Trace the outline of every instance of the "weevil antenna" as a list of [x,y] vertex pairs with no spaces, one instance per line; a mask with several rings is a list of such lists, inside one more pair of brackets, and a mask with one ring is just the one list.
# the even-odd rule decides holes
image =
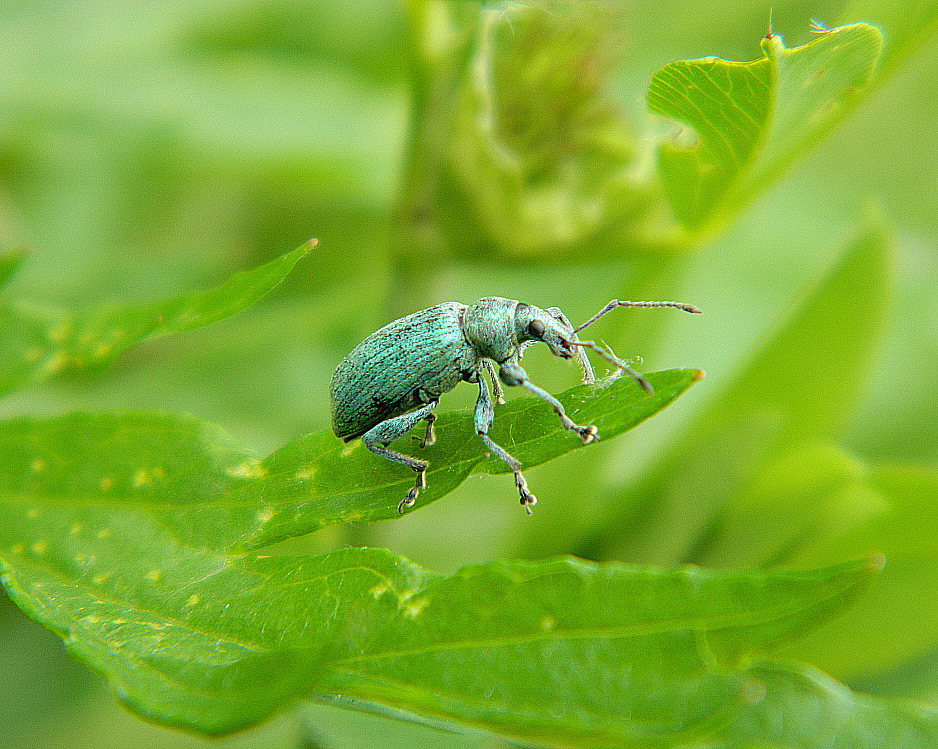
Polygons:
[[590,341],[568,340],[567,344],[588,348],[595,352],[614,366],[616,367],[617,372],[625,372],[631,377],[649,394],[653,394],[653,389],[649,382],[640,374],[622,362],[616,357],[601,347],[594,341]]
[[701,314],[701,310],[693,305],[684,303],[669,301],[638,301],[612,300],[601,310],[597,314],[575,329],[573,332],[577,333],[597,320],[612,310],[621,307],[639,307],[648,308],[667,307],[679,309],[689,313],[697,314]]

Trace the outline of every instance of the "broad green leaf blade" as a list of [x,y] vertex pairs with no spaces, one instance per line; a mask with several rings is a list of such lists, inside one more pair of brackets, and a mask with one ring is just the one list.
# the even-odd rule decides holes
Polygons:
[[648,746],[689,739],[727,724],[744,704],[745,685],[752,680],[739,663],[816,624],[844,605],[867,584],[875,568],[862,561],[814,571],[715,572],[694,568],[667,570],[564,559],[489,564],[465,569],[446,579],[381,550],[345,548],[320,557],[235,557],[185,545],[157,522],[143,528],[132,514],[115,513],[56,530],[37,522],[30,533],[13,524],[0,524],[0,552],[7,589],[20,608],[64,638],[70,651],[109,678],[122,701],[153,720],[211,734],[227,733],[255,723],[314,691],[391,706],[528,739],[549,738],[574,746]]
[[[675,441],[672,448],[629,494],[620,517],[606,519],[593,538],[580,547],[584,557],[621,556],[659,563],[693,561],[724,507],[761,471],[763,466],[796,445],[830,439],[838,434],[856,402],[883,330],[891,281],[890,246],[882,228],[868,228],[849,246],[841,259],[743,368],[722,394],[687,427],[688,439]],[[603,541],[606,527],[617,529],[615,541]],[[642,520],[634,516],[639,506],[648,514]]]
[[[543,562],[501,562],[467,568],[448,578],[437,578],[402,602],[403,615],[395,620],[384,645],[352,649],[334,660],[327,681],[318,691],[334,692],[463,722],[517,738],[571,746],[660,746],[715,730],[741,708],[748,680],[737,668],[740,661],[808,628],[842,606],[865,586],[875,567],[859,562],[808,572],[716,572],[693,568],[667,570],[610,563],[602,565],[567,558]],[[458,634],[443,622],[455,622]]]
[[11,305],[0,307],[0,394],[49,377],[69,368],[90,368],[105,366],[126,348],[147,338],[195,329],[232,315],[252,305],[281,283],[297,262],[315,246],[316,240],[312,241],[260,267],[235,274],[219,286],[144,305],[115,305],[76,312],[46,311]]
[[[4,522],[41,526],[49,523],[53,535],[75,525],[103,524],[112,510],[133,515],[142,526],[166,527],[186,545],[219,549],[262,546],[338,523],[398,518],[397,505],[413,484],[413,472],[373,455],[358,441],[345,444],[326,431],[309,435],[260,460],[231,442],[218,428],[191,418],[156,413],[77,414],[50,420],[18,419],[0,424],[0,513],[9,513]],[[702,376],[698,370],[675,370],[647,375],[657,392],[651,397],[626,377],[608,385],[578,386],[558,396],[575,418],[587,417],[599,425],[603,438],[611,438],[637,425],[670,403]],[[437,422],[437,444],[421,452],[430,462],[426,489],[414,510],[453,491],[486,457],[485,446],[476,436],[470,411],[441,414]],[[549,406],[536,398],[521,398],[495,410],[506,447],[532,466],[584,446],[574,434],[565,432]],[[408,438],[400,441],[401,449],[412,453],[420,449]],[[507,501],[516,501],[515,487],[503,486]],[[486,462],[481,469],[491,473],[501,468]],[[34,524],[33,510],[43,519]]]
[[915,703],[881,699],[855,693],[810,666],[761,661],[748,670],[754,680],[752,687],[752,703],[739,713],[736,719],[714,739],[684,747],[702,749],[884,749],[926,749],[938,745],[938,710]]
[[689,229],[702,232],[716,228],[749,201],[773,179],[812,146],[853,108],[868,88],[882,48],[882,34],[868,23],[837,27],[801,47],[787,49],[777,34],[762,42],[766,57],[749,63],[728,62],[714,58],[670,63],[653,75],[648,92],[649,110],[687,125],[697,134],[698,142],[692,146],[666,142],[659,149],[660,175],[677,217]]

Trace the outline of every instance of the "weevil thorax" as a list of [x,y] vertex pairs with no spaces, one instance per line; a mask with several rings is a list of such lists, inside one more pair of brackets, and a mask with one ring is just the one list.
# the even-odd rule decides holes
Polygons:
[[498,297],[488,297],[475,302],[466,309],[463,319],[463,331],[466,339],[478,357],[491,359],[500,363],[507,360],[516,354],[520,344],[516,334],[515,312],[519,302]]
[[563,358],[570,358],[574,353],[568,342],[572,332],[567,330],[561,322],[543,309],[517,301],[496,297],[489,297],[480,300],[466,309],[463,322],[465,337],[479,357],[488,358],[500,363],[517,357],[522,344],[528,341],[541,341],[547,343],[553,354]]

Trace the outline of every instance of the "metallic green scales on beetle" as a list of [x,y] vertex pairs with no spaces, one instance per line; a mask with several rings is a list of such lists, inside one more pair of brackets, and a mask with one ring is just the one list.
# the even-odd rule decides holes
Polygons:
[[400,513],[414,504],[420,490],[426,487],[427,462],[392,451],[387,446],[410,431],[421,419],[428,423],[421,447],[434,444],[434,410],[442,394],[451,391],[461,380],[480,384],[474,419],[476,431],[488,448],[512,469],[523,507],[529,514],[537,499],[530,493],[519,462],[486,435],[494,419],[493,402],[481,370],[488,371],[498,403],[503,401],[501,384],[522,387],[551,405],[566,430],[575,432],[586,444],[599,440],[596,426],[578,426],[566,416],[563,406],[550,394],[530,382],[519,361],[528,345],[544,341],[554,355],[568,360],[576,355],[583,369],[583,383],[595,383],[595,375],[584,349],[591,349],[616,367],[617,372],[625,371],[650,394],[651,386],[637,373],[594,342],[578,340],[577,333],[616,307],[672,307],[699,314],[698,308],[678,302],[635,302],[614,300],[577,329],[556,306],[545,309],[498,297],[487,297],[470,306],[451,301],[405,316],[383,327],[357,346],[337,367],[331,382],[333,432],[347,442],[360,437],[372,453],[415,470],[417,481],[397,507]]

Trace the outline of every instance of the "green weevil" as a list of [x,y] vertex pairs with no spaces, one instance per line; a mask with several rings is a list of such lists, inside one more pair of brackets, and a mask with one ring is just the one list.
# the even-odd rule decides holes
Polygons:
[[387,324],[356,347],[337,367],[331,381],[332,425],[335,435],[347,442],[360,437],[370,452],[416,471],[416,483],[398,505],[399,514],[414,504],[421,489],[425,489],[428,463],[387,448],[424,419],[428,425],[420,447],[434,444],[434,411],[442,394],[451,391],[462,381],[478,383],[480,389],[474,412],[474,428],[487,447],[512,469],[522,505],[528,514],[537,500],[530,492],[518,461],[487,436],[494,417],[493,401],[482,373],[486,370],[492,382],[496,400],[503,403],[502,385],[521,386],[553,407],[565,429],[574,432],[587,444],[600,440],[596,426],[578,426],[566,415],[562,404],[549,393],[533,384],[519,363],[525,349],[536,342],[545,342],[554,355],[567,360],[576,356],[583,370],[583,383],[594,384],[595,376],[584,349],[592,350],[615,366],[617,375],[624,371],[649,393],[653,390],[644,378],[593,341],[580,341],[576,333],[617,307],[671,307],[698,314],[696,306],[675,302],[638,302],[614,300],[576,329],[556,306],[545,309],[499,297],[488,297],[469,305],[451,301],[409,315]]

